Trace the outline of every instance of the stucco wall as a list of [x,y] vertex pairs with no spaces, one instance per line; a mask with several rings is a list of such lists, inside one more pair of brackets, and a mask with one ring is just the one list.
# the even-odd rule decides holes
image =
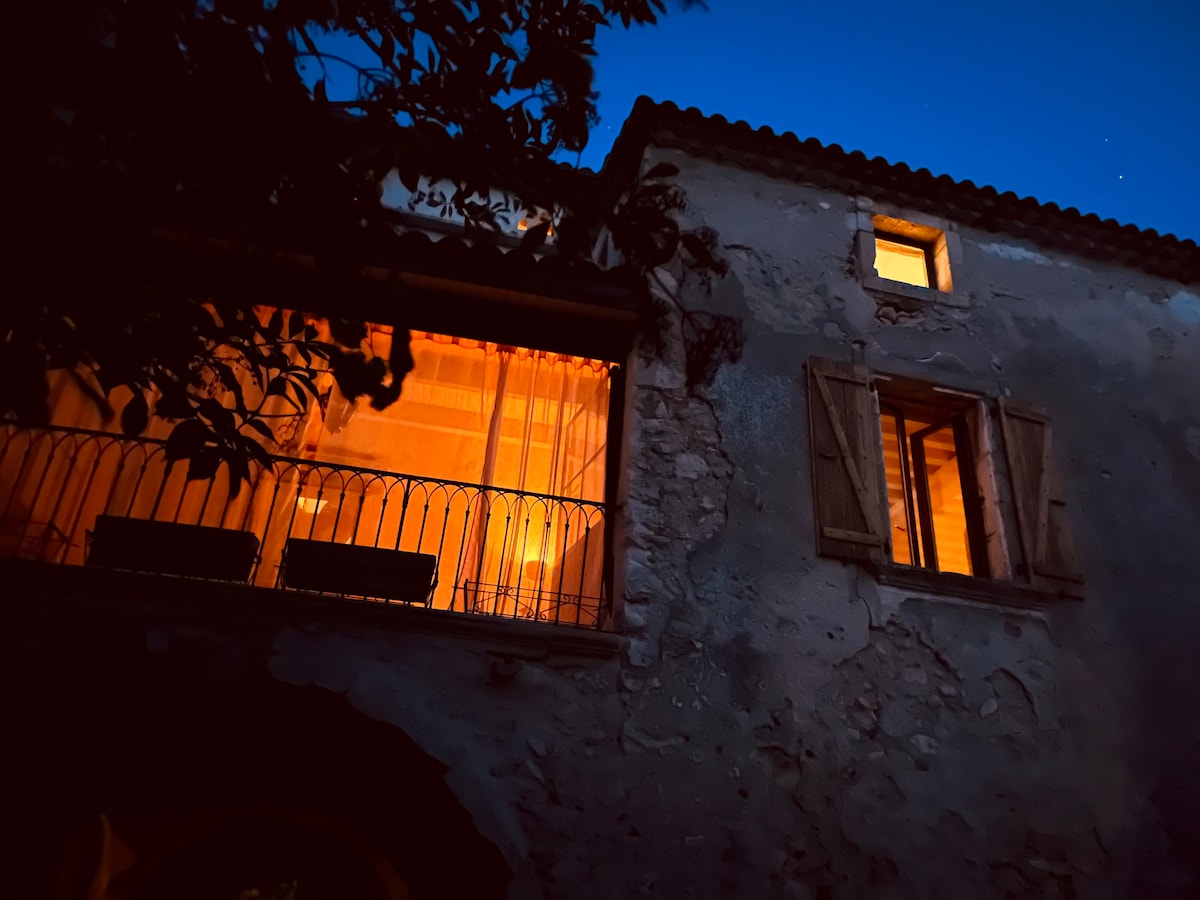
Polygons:
[[[1190,663],[1199,616],[1192,606],[1200,563],[1200,425],[1197,290],[1139,273],[1044,251],[1012,238],[954,226],[962,253],[953,275],[957,307],[931,304],[893,313],[891,300],[863,289],[853,252],[858,213],[876,206],[867,198],[834,194],[662,150],[651,158],[676,163],[690,200],[689,221],[717,227],[732,273],[710,296],[695,289],[689,303],[743,319],[748,337],[742,362],[724,369],[707,395],[729,464],[727,526],[691,553],[689,612],[709,653],[729,666],[752,660],[763,694],[750,710],[793,708],[816,760],[784,744],[801,773],[798,823],[820,822],[823,796],[839,810],[841,834],[826,841],[835,874],[869,878],[871,857],[890,858],[899,893],[1022,889],[1053,882],[1090,896],[1122,896],[1135,888],[1169,892],[1196,876],[1171,868],[1195,852],[1190,810],[1197,799],[1188,771],[1197,746],[1196,695]],[[1085,600],[1023,614],[944,598],[921,598],[876,585],[855,567],[815,557],[802,364],[810,354],[863,362],[873,369],[1037,403],[1050,413],[1073,526],[1088,576]],[[640,389],[647,397],[658,391],[651,376]],[[762,756],[762,741],[741,750]]]
[[[618,566],[626,646],[618,661],[529,660],[508,684],[489,681],[487,647],[446,640],[296,630],[277,637],[270,668],[282,680],[340,691],[367,714],[396,724],[450,767],[449,783],[518,873],[512,896],[1049,896],[1180,896],[1197,885],[1192,809],[1200,800],[1191,770],[1200,737],[1194,658],[1200,549],[1200,290],[951,224],[962,247],[953,275],[957,307],[892,308],[862,287],[853,253],[857,216],[870,202],[665,151],[651,153],[679,165],[692,223],[715,226],[731,272],[710,292],[688,288],[687,303],[744,320],[745,356],[697,394],[686,390],[676,334],[659,360],[644,353],[632,368]],[[815,556],[803,362],[811,355],[861,361],[874,369],[1037,403],[1051,414],[1071,521],[1087,574],[1086,599],[1026,611],[884,588],[858,568]]]

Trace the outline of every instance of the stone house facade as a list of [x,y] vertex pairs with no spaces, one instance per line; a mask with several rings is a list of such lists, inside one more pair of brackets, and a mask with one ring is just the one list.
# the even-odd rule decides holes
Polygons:
[[[570,294],[549,268],[494,288],[541,297],[536,320],[606,335],[608,357],[623,366],[611,407],[607,605],[596,629],[332,600],[300,592],[5,559],[6,700],[24,776],[14,805],[31,823],[18,849],[39,873],[86,815],[102,813],[134,857],[155,862],[133,880],[112,879],[109,896],[148,896],[208,822],[284,822],[354,851],[378,878],[360,895],[663,897],[1189,897],[1200,887],[1194,761],[1200,737],[1194,655],[1200,523],[1200,253],[1195,245],[714,118],[640,101],[603,173],[619,184],[667,162],[688,195],[684,224],[716,228],[729,273],[705,286],[664,268],[658,286],[683,302],[652,343],[618,300]],[[706,384],[688,385],[679,309],[726,316],[742,325],[742,350]],[[936,453],[953,466],[955,513],[939,512]],[[880,275],[890,252],[918,260],[917,284]],[[64,745],[85,748],[70,767],[57,765]]]

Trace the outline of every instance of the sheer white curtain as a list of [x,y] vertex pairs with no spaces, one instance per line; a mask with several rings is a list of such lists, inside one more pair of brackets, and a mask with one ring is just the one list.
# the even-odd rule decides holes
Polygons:
[[[439,557],[436,604],[521,616],[543,615],[542,596],[560,591],[598,597],[603,555],[603,524],[596,506],[545,499],[546,494],[599,503],[603,501],[610,365],[599,361],[414,331],[411,341],[415,367],[405,380],[400,400],[381,412],[360,399],[350,415],[339,414],[336,434],[325,428],[311,454],[320,460],[413,476],[399,484],[380,477],[334,478],[340,491],[354,495],[355,516],[347,516],[344,498],[336,512],[330,499],[307,522],[313,537],[433,553]],[[390,349],[391,332],[377,327],[370,335],[371,350],[386,357]]]

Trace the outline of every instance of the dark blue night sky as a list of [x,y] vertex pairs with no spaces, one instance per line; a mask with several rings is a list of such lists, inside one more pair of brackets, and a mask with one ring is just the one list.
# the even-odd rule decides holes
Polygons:
[[859,1],[839,4],[783,0],[708,0],[709,11],[672,9],[654,28],[604,30],[598,39],[597,78],[602,119],[581,162],[598,168],[638,94],[796,134],[985,185],[1183,237],[1200,239],[1200,6],[1196,0],[1151,0],[1143,3],[1064,0],[947,3]]

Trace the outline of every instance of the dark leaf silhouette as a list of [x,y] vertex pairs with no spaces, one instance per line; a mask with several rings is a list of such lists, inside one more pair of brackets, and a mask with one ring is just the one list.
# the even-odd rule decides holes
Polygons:
[[[255,431],[268,441],[274,442],[275,437],[270,428],[260,419],[250,418],[244,424]],[[256,446],[261,446],[256,443],[255,441]]]
[[233,412],[216,400],[211,398],[200,401],[197,408],[199,415],[208,420],[214,432],[223,437],[230,435],[236,430],[235,418]]
[[239,494],[242,482],[250,480],[249,454],[249,448],[246,446],[230,448],[224,454],[224,458],[229,467],[230,487],[230,497],[235,497]]
[[271,379],[265,392],[266,396],[287,396],[288,392],[288,380],[285,375],[281,374]]
[[[195,480],[208,479],[214,477],[221,462],[221,456],[215,448],[202,448],[191,455],[186,476],[188,480]],[[234,481],[235,486],[240,482]]]
[[337,342],[346,348],[357,348],[367,335],[366,323],[360,321],[356,321],[340,318],[330,320],[329,324],[332,335]]
[[302,314],[298,312],[292,312],[289,317],[288,324],[288,336],[294,340],[299,340],[303,338],[305,333],[305,327],[304,318]]
[[523,236],[521,242],[521,249],[528,251],[536,251],[544,244],[551,226],[550,221],[546,220],[528,229]]
[[[672,213],[682,207],[682,193],[664,183],[672,168],[660,166],[617,207],[587,179],[564,178],[554,154],[582,148],[597,118],[592,61],[597,26],[654,22],[661,0],[510,0],[468,5],[431,0],[396,3],[168,3],[82,0],[69,6],[27,4],[9,37],[9,68],[30,77],[30,89],[7,93],[4,109],[13,182],[5,201],[11,218],[22,223],[8,247],[21,302],[0,303],[0,415],[46,420],[46,366],[91,371],[85,392],[108,417],[108,393],[126,384],[149,388],[122,410],[121,430],[141,434],[153,416],[174,422],[167,458],[192,460],[192,472],[214,472],[222,458],[257,456],[271,429],[251,409],[262,398],[284,397],[298,415],[316,393],[315,371],[328,366],[346,397],[368,396],[377,408],[394,401],[413,362],[405,341],[395,340],[390,361],[364,353],[364,267],[385,265],[396,237],[396,213],[380,204],[381,184],[390,171],[432,214],[467,223],[473,239],[493,239],[505,225],[492,200],[503,194],[502,209],[554,209],[556,253],[587,255],[602,224],[608,226],[630,265],[644,271],[671,258],[682,241]],[[543,247],[551,226],[542,222],[521,239],[527,251]],[[321,343],[305,315],[327,319],[335,346]],[[714,265],[687,238],[682,245],[697,266]],[[349,89],[333,79],[334,66],[352,74]],[[237,484],[247,471],[236,465],[230,473]]]
[[148,426],[149,412],[145,396],[141,389],[136,389],[121,413],[121,426],[123,433],[129,436],[139,436]]
[[182,459],[191,458],[197,453],[211,440],[215,437],[207,426],[197,419],[188,419],[178,424],[172,431],[167,441],[165,450],[167,459],[172,462]]
[[186,389],[182,384],[174,383],[164,388],[155,405],[155,414],[161,418],[170,419],[184,419],[190,417],[194,412],[194,408],[188,397]]
[[272,459],[266,448],[259,442],[242,434],[236,444],[237,455],[254,459],[267,468],[271,465]]

